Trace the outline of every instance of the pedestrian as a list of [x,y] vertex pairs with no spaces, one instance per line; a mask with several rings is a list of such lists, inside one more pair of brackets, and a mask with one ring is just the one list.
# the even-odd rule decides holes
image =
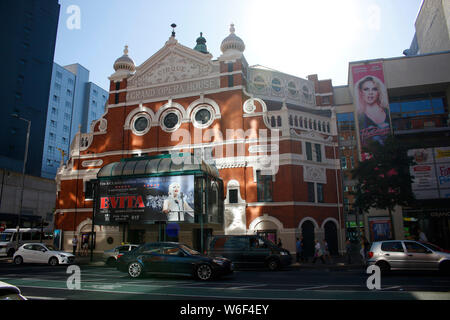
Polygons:
[[88,242],[88,237],[86,237],[83,239],[82,250],[82,254],[83,256],[87,256],[88,254],[88,249],[89,245]]
[[329,250],[328,244],[326,240],[324,240],[324,257],[326,261],[327,259],[330,263],[331,264],[333,263]]
[[419,227],[417,231],[418,235],[418,241],[421,242],[428,242],[428,240],[424,232],[423,232]]
[[323,252],[319,241],[317,240],[315,240],[315,251],[313,261],[314,264],[318,257],[319,258],[320,258],[323,264],[325,264],[325,261],[323,256]]
[[296,262],[299,263],[300,261],[303,262],[303,251],[302,253],[303,246],[302,241],[297,236],[296,241]]
[[360,240],[360,254],[362,258],[363,263],[365,264],[366,260],[365,251],[365,243],[363,237]]
[[351,256],[351,243],[348,237],[346,240],[346,251],[348,265],[349,263],[350,265],[352,261]]
[[77,236],[75,234],[72,240],[73,251],[73,255],[76,255],[77,246],[78,242]]
[[280,248],[282,248],[282,242],[280,237],[278,240],[277,246]]

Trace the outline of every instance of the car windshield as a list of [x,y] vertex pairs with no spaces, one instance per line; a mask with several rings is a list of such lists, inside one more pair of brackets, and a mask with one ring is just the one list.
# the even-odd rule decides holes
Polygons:
[[10,241],[12,236],[12,233],[8,233],[4,232],[2,233],[0,233],[0,241]]
[[181,245],[180,248],[181,248],[185,251],[191,255],[202,255],[199,252],[191,248],[186,245]]

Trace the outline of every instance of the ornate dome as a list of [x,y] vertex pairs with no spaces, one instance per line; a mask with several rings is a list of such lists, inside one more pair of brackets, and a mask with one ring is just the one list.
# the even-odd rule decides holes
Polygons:
[[136,71],[135,70],[135,66],[134,62],[128,55],[128,46],[126,45],[124,49],[124,55],[117,59],[114,64],[114,69],[115,71],[122,70],[126,70],[132,72]]
[[199,52],[207,54],[208,52],[206,44],[206,40],[203,36],[202,32],[200,32],[200,36],[196,41],[197,45],[194,48],[194,50],[199,51]]
[[224,53],[230,50],[242,52],[245,50],[245,45],[242,39],[235,35],[235,31],[234,24],[231,24],[230,29],[230,35],[225,38],[222,42],[221,47],[221,51]]

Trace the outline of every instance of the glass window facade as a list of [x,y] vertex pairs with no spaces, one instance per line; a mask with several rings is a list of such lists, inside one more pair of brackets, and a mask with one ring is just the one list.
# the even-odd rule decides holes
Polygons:
[[418,96],[408,97],[390,98],[390,110],[393,129],[397,131],[406,130],[411,130],[424,129],[436,127],[448,127],[447,119],[448,109],[448,105],[444,93],[437,93],[435,94],[431,94]]

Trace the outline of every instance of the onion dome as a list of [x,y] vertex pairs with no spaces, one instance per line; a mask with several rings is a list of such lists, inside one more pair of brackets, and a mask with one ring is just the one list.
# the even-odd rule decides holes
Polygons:
[[128,55],[128,46],[126,45],[124,49],[124,55],[117,59],[114,64],[114,70],[117,71],[122,70],[126,70],[132,72],[136,71],[135,70],[135,66],[134,62]]
[[228,51],[237,51],[242,53],[245,49],[245,45],[242,39],[235,35],[235,31],[234,24],[231,24],[230,29],[230,35],[228,36],[222,41],[221,46],[221,50],[224,54]]
[[196,39],[197,44],[194,48],[194,50],[198,51],[202,53],[207,54],[208,53],[206,44],[206,40],[203,36],[202,32],[200,32],[200,37]]

